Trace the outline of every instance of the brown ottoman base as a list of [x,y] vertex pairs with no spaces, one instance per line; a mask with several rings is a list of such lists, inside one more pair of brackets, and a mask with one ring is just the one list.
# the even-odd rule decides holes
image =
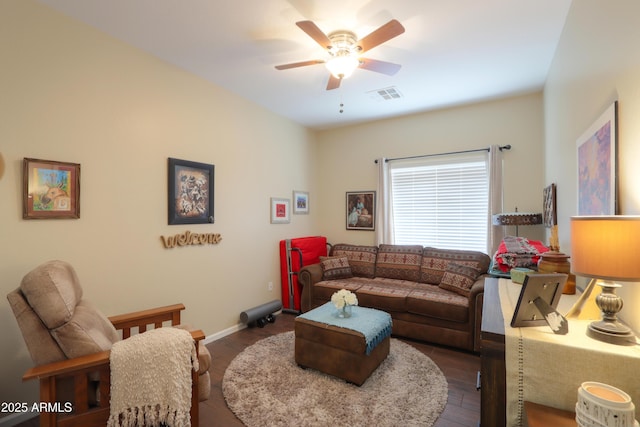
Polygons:
[[381,342],[367,355],[364,335],[356,331],[324,324],[305,319],[296,318],[294,327],[295,335],[295,361],[300,366],[314,369],[337,377],[359,386],[363,384],[370,375],[389,354],[390,338],[386,338]]

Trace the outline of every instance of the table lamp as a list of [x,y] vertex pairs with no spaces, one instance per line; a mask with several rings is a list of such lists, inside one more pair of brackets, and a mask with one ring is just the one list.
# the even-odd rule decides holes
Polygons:
[[631,329],[617,320],[617,313],[623,308],[623,301],[614,291],[621,286],[617,281],[640,281],[640,216],[580,216],[571,218],[571,255],[574,273],[594,279],[583,293],[589,293],[596,282],[603,290],[596,298],[596,302],[602,313],[602,319],[591,323],[587,330],[587,335],[595,339],[615,344],[636,344],[635,336]]

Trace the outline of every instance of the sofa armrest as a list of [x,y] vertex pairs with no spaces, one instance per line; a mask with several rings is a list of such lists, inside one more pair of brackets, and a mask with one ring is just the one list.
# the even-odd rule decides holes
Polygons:
[[301,287],[302,285],[301,304],[301,311],[304,312],[310,311],[312,307],[314,284],[322,280],[323,274],[321,264],[317,263],[304,266],[298,273],[298,282]]
[[473,351],[479,353],[480,351],[480,339],[482,319],[484,289],[485,279],[489,275],[482,275],[473,285],[470,291],[469,310],[469,317],[472,322],[473,344]]
[[481,275],[472,286],[470,290],[470,300],[475,300],[479,294],[485,293],[484,292],[484,287],[486,275]]

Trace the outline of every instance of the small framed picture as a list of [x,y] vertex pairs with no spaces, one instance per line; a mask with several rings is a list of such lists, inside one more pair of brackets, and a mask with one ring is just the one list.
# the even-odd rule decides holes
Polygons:
[[168,158],[168,225],[185,224],[195,224],[214,223],[214,165],[170,158]]
[[23,219],[75,219],[80,217],[80,165],[75,163],[68,163],[64,162],[24,158],[23,163]]
[[271,198],[271,224],[290,223],[290,200],[285,198]]
[[293,214],[309,214],[309,193],[307,192],[293,190]]
[[375,191],[363,191],[359,192],[346,192],[346,230],[375,230]]

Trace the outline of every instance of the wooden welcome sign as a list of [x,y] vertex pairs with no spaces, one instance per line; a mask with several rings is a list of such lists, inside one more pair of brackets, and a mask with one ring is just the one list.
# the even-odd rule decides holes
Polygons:
[[165,248],[173,248],[177,246],[181,247],[184,246],[194,245],[217,244],[223,239],[220,233],[193,233],[190,231],[186,231],[183,233],[170,236],[161,236],[162,243]]

